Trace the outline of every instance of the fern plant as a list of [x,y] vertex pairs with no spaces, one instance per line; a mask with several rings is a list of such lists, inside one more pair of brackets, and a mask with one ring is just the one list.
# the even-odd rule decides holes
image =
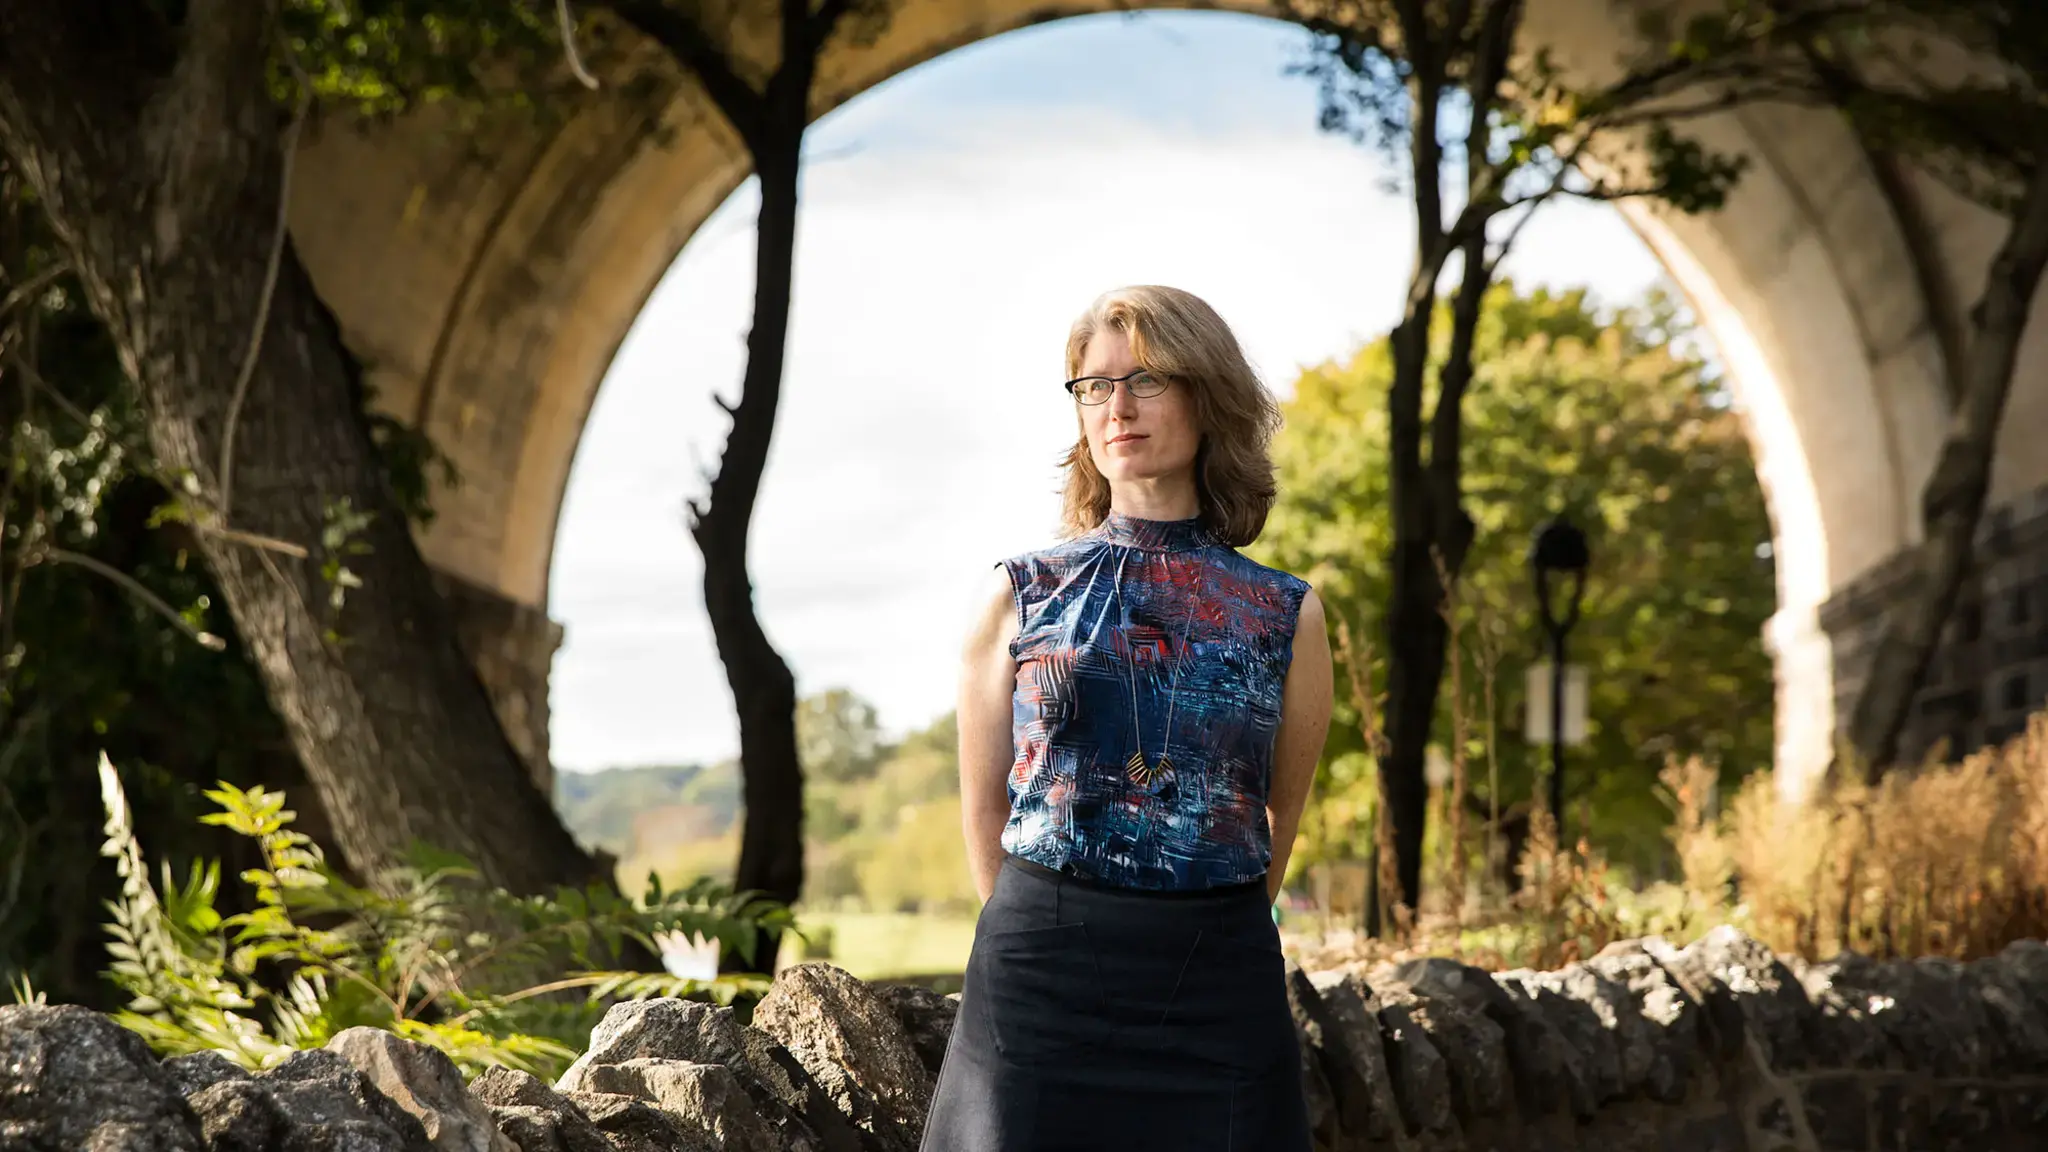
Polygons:
[[220,809],[201,818],[255,841],[262,863],[240,874],[253,899],[250,911],[221,915],[219,863],[194,864],[182,883],[165,863],[152,885],[117,772],[103,754],[99,774],[107,819],[102,853],[115,859],[122,895],[108,904],[109,975],[131,1000],[115,1017],[165,1055],[215,1049],[249,1068],[265,1067],[354,1026],[374,1026],[443,1050],[468,1074],[497,1064],[551,1077],[567,1065],[609,1002],[655,996],[698,997],[725,1004],[766,991],[767,978],[753,974],[687,975],[620,970],[617,963],[630,944],[659,956],[664,937],[717,943],[750,953],[767,929],[801,936],[787,907],[746,892],[732,892],[708,878],[671,892],[651,876],[645,896],[633,901],[601,885],[521,898],[483,884],[467,861],[428,848],[363,887],[340,877],[311,839],[295,829],[282,792],[223,784],[206,794]]

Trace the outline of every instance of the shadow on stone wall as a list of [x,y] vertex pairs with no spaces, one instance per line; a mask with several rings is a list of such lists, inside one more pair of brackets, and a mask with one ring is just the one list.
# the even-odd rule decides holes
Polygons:
[[[1984,961],[1790,963],[1726,928],[1680,950],[1656,939],[1618,944],[1564,971],[1491,973],[1443,960],[1288,975],[1318,1151],[1535,1152],[1553,1150],[1712,1152],[2016,1152],[2048,1148],[2048,946],[2028,940]],[[593,1033],[589,1050],[552,1086],[523,1073],[494,1068],[466,1086],[442,1054],[379,1031],[356,1029],[253,1078],[212,1053],[158,1062],[134,1035],[82,1007],[0,1007],[0,1145],[33,1149],[244,1150],[340,1147],[411,1152],[915,1152],[958,1002],[921,987],[870,985],[824,963],[785,970],[746,1025],[730,1010],[677,999],[618,1004]]]

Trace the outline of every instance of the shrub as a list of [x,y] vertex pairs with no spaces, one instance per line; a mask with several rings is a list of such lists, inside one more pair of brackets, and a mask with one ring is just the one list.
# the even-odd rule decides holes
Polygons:
[[698,997],[727,1003],[766,992],[767,979],[754,974],[680,975],[619,969],[634,947],[659,956],[662,936],[717,942],[750,953],[766,929],[795,931],[788,909],[749,893],[731,893],[709,879],[669,892],[652,876],[645,896],[632,901],[601,885],[527,898],[485,887],[466,862],[423,848],[412,862],[359,887],[338,875],[311,839],[292,829],[282,793],[223,784],[206,795],[221,809],[202,818],[256,842],[262,863],[239,876],[253,891],[253,911],[222,916],[214,905],[221,881],[219,863],[195,864],[181,883],[166,864],[152,886],[118,775],[103,755],[98,767],[107,817],[103,854],[115,858],[122,894],[109,903],[110,976],[130,999],[116,1017],[165,1055],[213,1049],[252,1069],[277,1062],[296,1049],[318,1046],[349,1026],[375,1026],[443,1050],[467,1073],[501,1064],[552,1078],[566,1067],[609,1001],[654,996]]

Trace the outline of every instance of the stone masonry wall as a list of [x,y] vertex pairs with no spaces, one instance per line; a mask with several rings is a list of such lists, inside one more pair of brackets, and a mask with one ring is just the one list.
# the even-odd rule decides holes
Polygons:
[[[2027,716],[2048,702],[2048,486],[2020,500],[1988,511],[1978,532],[1974,565],[1935,655],[1925,687],[1915,700],[1900,747],[1905,759],[1916,760],[1942,740],[1952,757],[2004,742],[2023,730]],[[1837,725],[1846,724],[1865,679],[1888,610],[1916,584],[1915,552],[1900,552],[1839,590],[1821,609],[1821,623],[1833,650]]]
[[[2048,945],[2024,941],[1985,961],[1788,963],[1725,928],[1682,950],[1656,939],[1620,944],[1563,971],[1490,973],[1439,959],[1368,969],[1288,973],[1318,1152],[1790,1152],[2016,1152],[2048,1148]],[[915,1152],[958,1002],[922,988],[868,985],[827,964],[786,969],[746,1024],[730,1009],[674,999],[617,1004],[593,1033],[588,1050],[553,1086],[522,1072],[493,1068],[466,1086],[443,1054],[385,1033],[359,1028],[252,1077],[214,1052],[158,1062],[135,1035],[82,1007],[0,1007],[0,1149],[177,1152],[348,1149],[352,1152]]]

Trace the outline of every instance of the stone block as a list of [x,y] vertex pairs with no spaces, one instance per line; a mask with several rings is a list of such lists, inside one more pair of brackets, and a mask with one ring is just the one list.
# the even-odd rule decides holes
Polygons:
[[863,1152],[871,1146],[867,1137],[845,1116],[803,1062],[760,1029],[738,1023],[730,1009],[681,999],[660,998],[614,1005],[592,1033],[589,1048],[565,1074],[562,1083],[568,1083],[590,1064],[615,1064],[642,1057],[726,1065],[739,1076],[763,1119],[776,1129],[790,1149],[815,1147],[821,1152]]
[[1413,1134],[1420,1129],[1412,1119],[1405,1119],[1393,1082],[1378,996],[1360,972],[1317,972],[1307,977],[1317,997],[1309,1004],[1319,1004],[1327,1015],[1320,1018],[1322,1062],[1330,1082],[1342,1128],[1348,1138],[1391,1139],[1401,1133]]
[[1804,1085],[1801,1093],[1807,1124],[1822,1152],[1862,1152],[1870,1145],[1869,1101],[1862,1081],[1855,1076],[1820,1077]]
[[200,1152],[205,1146],[200,1125],[140,1036],[96,1012],[78,1006],[0,1005],[0,1142],[27,1148],[133,1149],[154,1152]]
[[934,1083],[910,1037],[890,1005],[865,982],[832,965],[814,962],[796,965],[779,972],[769,992],[754,1009],[753,1024],[783,1043],[822,1083],[839,1069],[873,1100],[890,1125],[904,1134],[920,1132],[931,1102]]
[[460,1072],[445,1053],[379,1029],[358,1027],[347,1029],[328,1042],[327,1049],[342,1056],[361,1073],[387,1098],[418,1120],[436,1152],[521,1152],[498,1130],[486,1107],[468,1093]]

